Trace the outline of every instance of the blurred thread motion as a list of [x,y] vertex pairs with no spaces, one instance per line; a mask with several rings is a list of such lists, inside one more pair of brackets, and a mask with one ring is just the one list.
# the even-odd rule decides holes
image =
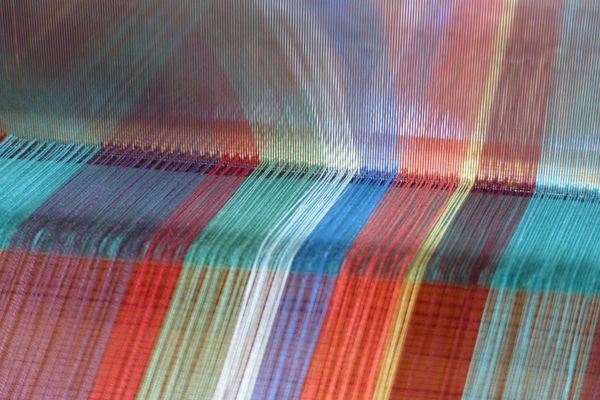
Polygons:
[[599,399],[600,387],[600,0],[247,0],[0,0],[0,301],[0,399],[196,399],[388,399]]

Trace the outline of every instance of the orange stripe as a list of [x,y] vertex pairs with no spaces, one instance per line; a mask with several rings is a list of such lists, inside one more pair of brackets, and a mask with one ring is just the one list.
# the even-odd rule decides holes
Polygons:
[[[137,262],[134,273],[116,319],[109,342],[104,354],[102,363],[93,388],[90,394],[90,399],[114,398],[115,384],[120,381],[126,382],[125,386],[118,391],[118,399],[135,399],[138,386],[152,352],[155,340],[166,312],[182,266],[176,265]],[[132,359],[125,357],[131,345],[131,332],[141,329],[138,323],[141,313],[147,315],[143,328],[143,334],[136,346],[138,350]],[[128,362],[129,368],[123,369],[124,361]]]
[[437,398],[460,398],[468,374],[471,357],[474,349],[483,312],[486,302],[488,289],[481,288],[431,284],[422,284],[414,308],[394,383],[391,397],[399,399],[406,398],[414,399]]

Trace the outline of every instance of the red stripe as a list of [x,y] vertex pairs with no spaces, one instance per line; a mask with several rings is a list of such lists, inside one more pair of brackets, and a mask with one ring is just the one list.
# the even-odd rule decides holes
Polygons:
[[193,240],[231,196],[250,170],[233,171],[229,168],[225,168],[217,175],[207,175],[194,191],[190,193],[165,222],[160,230],[154,235],[144,260],[137,265],[113,328],[100,370],[90,397],[94,399],[111,398],[134,399],[148,362],[152,354],[152,350],[178,279],[185,251]]
[[369,396],[373,392],[379,371],[379,365],[397,302],[403,286],[401,279],[413,255],[446,203],[453,191],[429,188],[391,187],[384,197],[381,204],[371,217],[352,246],[334,286],[332,297],[313,355],[302,393],[303,398],[326,398],[334,395],[341,398],[356,396]]
[[496,185],[515,185],[529,189],[533,188],[539,163],[549,87],[560,23],[561,0],[550,6],[538,6],[525,2],[520,2],[517,7],[512,24],[512,32],[507,44],[484,147],[481,156],[481,167],[478,177],[482,181]]
[[117,312],[121,296],[127,285],[133,265],[132,261],[124,260],[75,256],[52,253],[39,253],[5,249],[0,254],[0,312],[0,342],[4,345],[0,359],[0,398],[30,398],[45,395],[51,398],[80,397],[89,391],[95,379],[88,374],[98,370],[102,353],[106,347]]
[[254,164],[258,162],[258,148],[250,125],[239,102],[237,95],[219,61],[200,31],[194,30],[188,34],[158,75],[153,80],[109,136],[108,142],[125,145],[155,148],[165,148],[186,153],[207,153],[218,155],[222,161],[242,160]]
[[414,399],[437,398],[460,398],[462,394],[487,297],[488,289],[482,288],[429,284],[422,284],[419,291],[394,383],[391,397],[399,399],[409,398]]
[[445,28],[424,100],[425,104],[419,111],[419,117],[426,119],[422,122],[415,121],[408,131],[410,135],[405,145],[407,150],[403,153],[401,171],[408,174],[417,173],[423,179],[431,179],[441,181],[458,181],[460,176],[482,95],[495,43],[499,12],[501,3],[495,0],[467,0],[463,2],[455,2],[451,9],[448,24]]

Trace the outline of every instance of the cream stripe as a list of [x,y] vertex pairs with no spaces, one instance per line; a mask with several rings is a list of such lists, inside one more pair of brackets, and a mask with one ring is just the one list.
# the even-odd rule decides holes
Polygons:
[[255,259],[244,295],[243,308],[237,321],[234,333],[213,399],[226,399],[230,398],[247,399],[251,397],[274,322],[277,311],[294,256],[309,235],[341,195],[353,177],[353,172],[337,173],[330,170],[298,203],[286,218],[267,235]]
[[487,128],[492,108],[494,96],[498,83],[508,34],[511,26],[515,8],[518,0],[509,0],[504,2],[489,74],[485,86],[480,107],[477,114],[471,139],[461,174],[461,180],[457,188],[448,201],[447,205],[432,228],[419,247],[409,266],[400,297],[394,313],[391,332],[387,339],[380,369],[380,373],[374,395],[375,399],[386,399],[390,396],[397,365],[400,359],[401,353],[423,274],[431,257],[473,186],[476,177]]

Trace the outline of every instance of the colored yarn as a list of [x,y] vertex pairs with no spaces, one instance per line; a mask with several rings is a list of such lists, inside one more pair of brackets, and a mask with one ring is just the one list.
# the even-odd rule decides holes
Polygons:
[[117,1],[0,1],[0,399],[58,398],[123,399],[365,399],[510,399],[600,399],[600,4],[597,0],[248,1],[184,0]]

